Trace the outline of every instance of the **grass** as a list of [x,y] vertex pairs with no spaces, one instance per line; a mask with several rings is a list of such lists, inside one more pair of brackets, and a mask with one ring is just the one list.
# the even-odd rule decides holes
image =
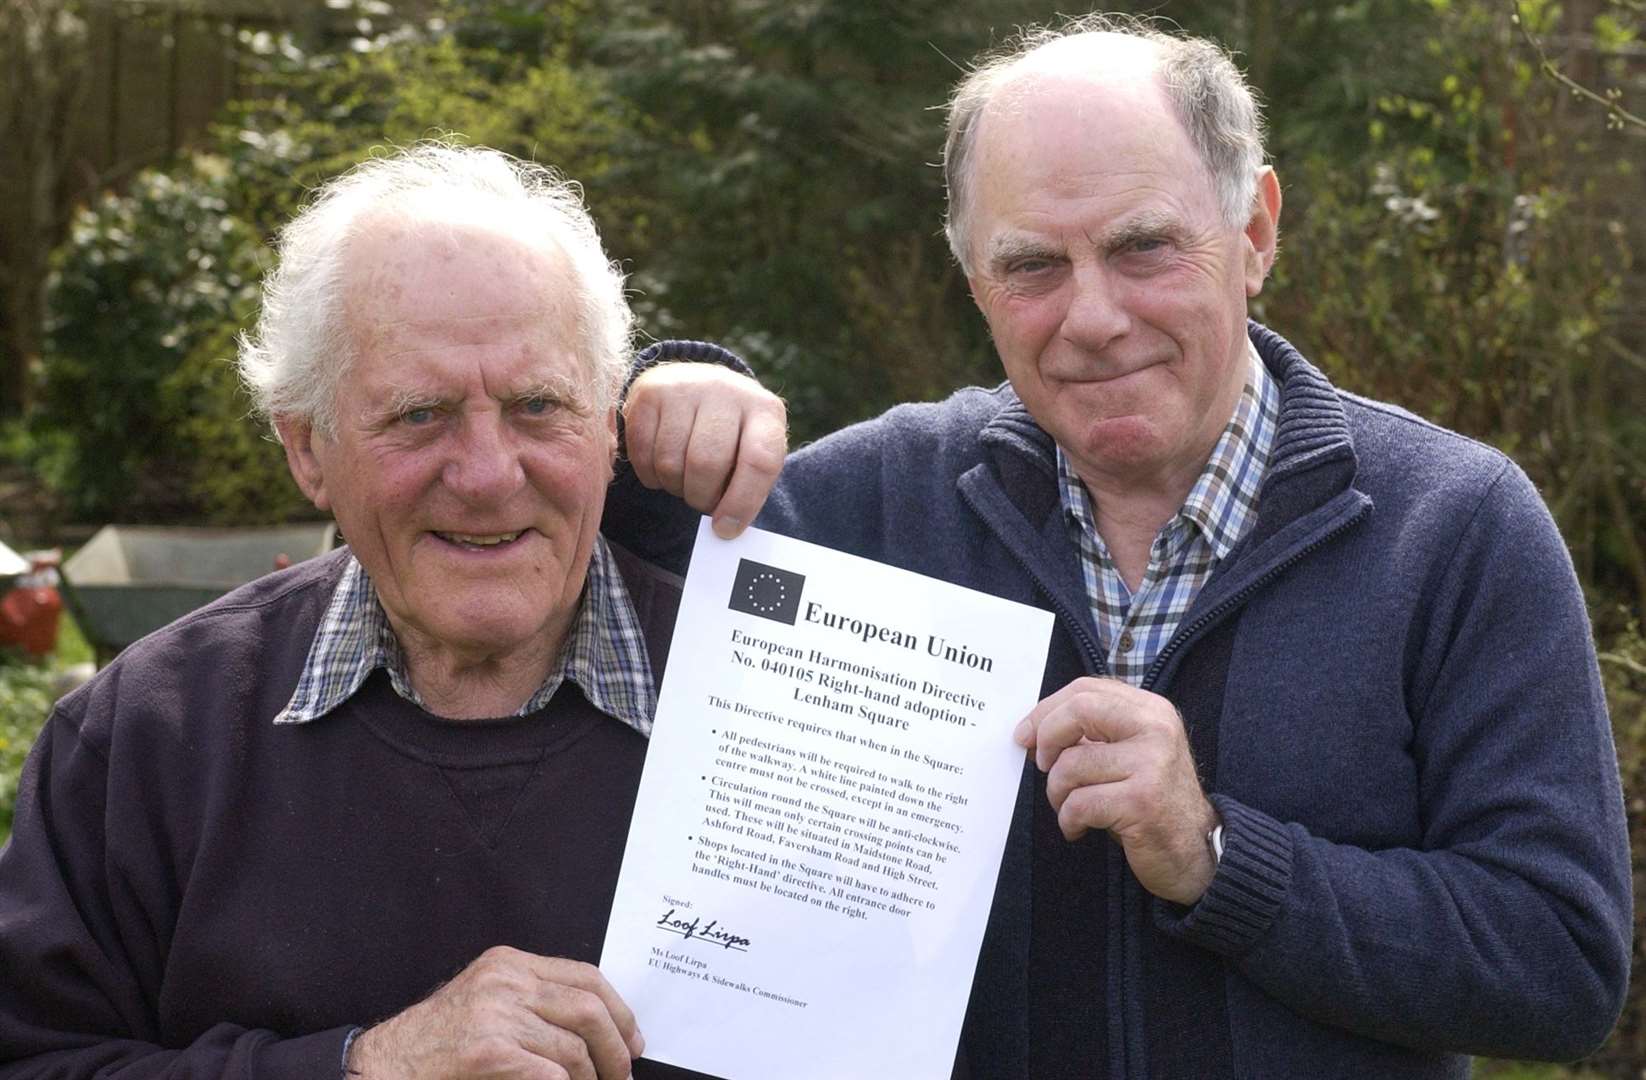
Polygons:
[[53,684],[58,673],[71,665],[93,660],[93,650],[66,610],[60,617],[55,651],[42,662],[31,662],[12,654],[0,654],[0,847],[9,839],[13,806],[24,761],[48,715],[54,698]]
[[50,658],[51,665],[60,668],[94,660],[93,649],[68,611],[64,610],[61,615],[55,651]]
[[28,752],[51,707],[53,673],[51,669],[33,664],[0,661],[0,844],[9,839],[13,804],[16,798],[19,775]]

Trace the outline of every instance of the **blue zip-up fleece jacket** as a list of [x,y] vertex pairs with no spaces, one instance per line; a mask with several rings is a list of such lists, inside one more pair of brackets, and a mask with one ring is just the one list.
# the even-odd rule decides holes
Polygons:
[[[1627,984],[1631,928],[1630,863],[1618,769],[1584,603],[1562,540],[1531,482],[1505,455],[1397,409],[1338,391],[1280,336],[1252,323],[1249,333],[1282,391],[1280,422],[1254,528],[1213,574],[1144,684],[1181,710],[1205,789],[1224,820],[1224,855],[1209,892],[1187,910],[1149,895],[1131,874],[1118,844],[1095,835],[1076,904],[1067,883],[1037,882],[1036,818],[1045,787],[1027,764],[974,984],[956,1072],[983,1080],[1044,1077],[1433,1078],[1466,1076],[1469,1054],[1570,1060],[1596,1049],[1616,1020]],[[793,453],[758,525],[1043,608],[1057,617],[1041,695],[1106,668],[1058,495],[1053,442],[1005,386],[962,390],[941,403],[902,406]],[[1090,983],[1102,1060],[1032,1066],[1051,1020],[1033,1006],[1071,972]],[[630,481],[615,489],[606,528],[625,544],[679,565],[690,535],[673,500],[641,495]],[[1092,950],[1044,947],[1089,923]]]

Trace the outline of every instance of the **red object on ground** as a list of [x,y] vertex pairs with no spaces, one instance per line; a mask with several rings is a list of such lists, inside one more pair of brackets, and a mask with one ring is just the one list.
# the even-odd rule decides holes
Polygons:
[[32,572],[20,579],[19,585],[0,595],[0,646],[16,646],[35,658],[44,657],[55,650],[60,615],[63,605],[61,595],[55,585],[59,552],[30,553]]
[[12,589],[0,598],[0,645],[17,645],[32,656],[43,657],[51,653],[55,648],[62,601],[57,589],[50,586],[30,586]]

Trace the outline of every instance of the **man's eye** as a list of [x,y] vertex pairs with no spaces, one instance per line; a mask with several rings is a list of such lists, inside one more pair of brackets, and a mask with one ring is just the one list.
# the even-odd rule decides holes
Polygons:
[[1053,265],[1051,260],[1043,258],[1030,258],[1016,261],[1008,266],[1008,273],[1014,276],[1033,276],[1045,272]]
[[432,422],[437,414],[432,406],[420,406],[403,411],[399,416],[400,421],[405,424],[413,426],[420,426]]
[[519,409],[528,416],[545,416],[554,410],[555,403],[551,398],[544,396],[533,396],[522,399],[519,403]]

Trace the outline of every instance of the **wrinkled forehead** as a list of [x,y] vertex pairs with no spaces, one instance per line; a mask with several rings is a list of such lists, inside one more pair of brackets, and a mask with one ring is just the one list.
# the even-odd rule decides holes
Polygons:
[[446,321],[508,316],[570,320],[576,308],[570,262],[551,242],[529,244],[489,226],[462,223],[367,220],[350,235],[342,264],[345,312],[356,330],[385,323]]
[[375,386],[421,381],[438,383],[445,368],[455,373],[478,361],[503,381],[522,384],[552,381],[582,387],[577,397],[587,400],[593,389],[592,371],[585,360],[570,262],[553,243],[527,243],[491,228],[471,224],[377,221],[351,235],[343,262],[343,313],[352,361],[343,379]]
[[1043,48],[1047,59],[1018,71],[991,100],[978,121],[973,169],[973,210],[987,217],[1029,193],[1074,199],[1129,190],[1138,192],[1167,186],[1180,195],[1212,198],[1212,182],[1158,75],[1153,44],[1122,36],[1112,51],[1114,64],[1093,64],[1093,58],[1111,56],[1111,51],[1058,49],[1060,42]]
[[401,340],[418,335],[462,338],[465,326],[478,336],[500,326],[562,342],[580,354],[574,281],[569,260],[552,242],[529,243],[487,227],[441,223],[389,223],[360,231],[351,238],[344,262],[344,313],[356,350],[368,349],[385,334]]

